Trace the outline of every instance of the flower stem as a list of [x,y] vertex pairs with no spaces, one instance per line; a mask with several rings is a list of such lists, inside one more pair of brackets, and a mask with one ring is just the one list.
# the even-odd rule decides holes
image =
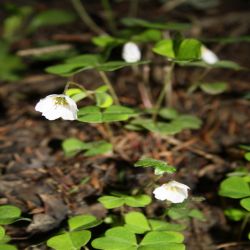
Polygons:
[[108,87],[113,99],[114,99],[115,104],[119,105],[119,103],[120,105],[119,100],[112,85],[105,72],[103,71],[98,71],[103,81],[106,85]]
[[107,19],[107,21],[111,31],[114,33],[116,32],[116,28],[114,20],[114,18],[112,10],[110,3],[110,1],[108,0],[102,0],[102,4],[105,11],[105,15]]
[[98,26],[97,25],[92,19],[87,12],[84,6],[81,1],[82,0],[71,0],[73,6],[76,11],[77,12],[79,16],[82,20],[94,33],[99,34],[105,34],[105,32]]
[[167,97],[167,103],[168,107],[171,107],[172,105],[172,75],[174,68],[174,62],[172,62],[170,66],[166,67],[165,71],[166,73],[164,83],[164,85],[157,100],[154,108],[153,119],[155,121],[156,121],[158,113],[162,103],[165,96]]

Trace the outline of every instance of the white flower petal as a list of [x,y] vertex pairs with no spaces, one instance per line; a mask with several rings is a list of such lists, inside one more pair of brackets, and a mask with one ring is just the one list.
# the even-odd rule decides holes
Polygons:
[[141,53],[139,48],[136,43],[131,42],[127,42],[123,47],[122,53],[122,57],[126,62],[131,63],[137,62],[140,61],[141,57]]
[[180,203],[184,201],[188,196],[188,189],[190,189],[187,185],[174,181],[170,181],[170,182],[161,186],[157,188],[153,191],[154,194],[156,199],[163,200],[168,200],[173,203]]
[[36,112],[37,111],[42,112],[42,115],[49,120],[54,120],[60,118],[64,119],[65,120],[76,120],[77,118],[77,113],[78,109],[76,104],[74,100],[67,96],[62,94],[58,95],[54,94],[48,96],[43,99],[40,100],[35,107]]
[[215,53],[204,46],[202,46],[201,51],[201,56],[202,60],[208,64],[214,64],[219,61],[219,59]]

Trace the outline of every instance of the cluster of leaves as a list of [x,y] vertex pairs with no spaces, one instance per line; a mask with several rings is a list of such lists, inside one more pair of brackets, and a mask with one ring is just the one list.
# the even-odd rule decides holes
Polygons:
[[3,250],[16,250],[18,249],[14,246],[7,243],[12,239],[6,234],[5,228],[2,226],[11,224],[15,222],[20,218],[21,214],[21,210],[18,208],[14,206],[10,205],[3,205],[1,206],[0,207],[0,249]]
[[2,40],[0,44],[0,72],[1,80],[9,81],[13,81],[19,79],[19,75],[25,68],[25,66],[21,59],[18,56],[13,54],[11,50],[11,45],[15,42],[33,34],[35,32],[40,28],[43,27],[59,25],[70,23],[74,21],[75,17],[74,13],[67,11],[62,10],[54,9],[47,10],[39,13],[35,13],[34,9],[30,6],[24,6],[18,7],[13,4],[7,4],[3,6],[9,14],[3,21],[3,25]]
[[[237,221],[241,221],[241,220],[245,221],[245,223],[249,222],[250,212],[250,175],[249,171],[245,168],[241,168],[227,175],[229,176],[221,182],[219,190],[219,195],[233,199],[235,199],[240,200],[239,205],[240,203],[241,208],[229,208],[225,210],[225,215],[231,219],[232,220]],[[249,151],[245,154],[246,161],[250,161],[250,147],[248,146],[243,146],[241,147]],[[250,240],[250,233],[249,231],[248,237]]]
[[154,109],[146,110],[145,109],[145,113],[140,114],[145,116],[143,117],[139,117],[134,119],[127,125],[126,126],[127,129],[134,130],[138,131],[146,129],[146,130],[163,135],[173,135],[178,133],[186,129],[198,129],[202,126],[202,122],[198,117],[191,115],[189,115],[179,114],[175,109],[171,108],[163,108],[159,110],[158,115],[160,119],[160,120],[156,122],[151,118],[147,118],[148,114],[152,114],[156,111]]

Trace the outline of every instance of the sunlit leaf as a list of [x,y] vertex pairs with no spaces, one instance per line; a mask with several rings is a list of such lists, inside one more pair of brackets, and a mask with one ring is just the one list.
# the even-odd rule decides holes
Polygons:
[[229,208],[231,209],[226,209],[224,212],[226,216],[230,219],[234,221],[239,221],[243,219],[246,215],[246,212],[242,210],[233,208]]
[[220,195],[223,196],[237,199],[238,198],[243,198],[249,196],[250,196],[250,191],[249,184],[245,182],[243,178],[242,177],[232,176],[234,177],[230,177],[221,182],[219,192]]
[[160,175],[164,174],[165,173],[169,173],[171,174],[175,172],[176,171],[175,167],[172,166],[167,164],[165,161],[158,160],[151,158],[143,158],[141,159],[135,163],[135,167],[153,167],[155,170],[155,174]]
[[142,213],[138,212],[131,212],[127,214],[126,213],[124,220],[125,218],[125,228],[129,230],[134,233],[138,234],[142,234],[150,230],[150,228],[148,222],[146,218]]
[[5,225],[10,224],[17,220],[21,215],[21,211],[18,207],[10,205],[4,205],[0,206],[0,224]]
[[105,232],[105,236],[96,239],[92,241],[92,247],[96,249],[111,250],[136,250],[137,248],[137,241],[134,233],[123,227],[113,227]]
[[74,88],[69,88],[71,89],[67,89],[65,93],[67,95],[76,102],[77,102],[83,99],[88,96],[88,92],[83,90],[84,89]]
[[94,227],[100,224],[101,223],[95,216],[91,215],[78,215],[73,217],[72,217],[68,220],[69,228],[72,231],[80,228],[82,229],[86,229]]
[[240,201],[241,206],[246,209],[246,210],[250,212],[250,196],[249,198],[245,198]]
[[87,244],[91,237],[91,232],[86,230],[84,230],[80,231],[66,232],[60,235],[55,236],[51,238],[47,241],[47,245],[52,248],[56,250],[80,250],[81,247]]

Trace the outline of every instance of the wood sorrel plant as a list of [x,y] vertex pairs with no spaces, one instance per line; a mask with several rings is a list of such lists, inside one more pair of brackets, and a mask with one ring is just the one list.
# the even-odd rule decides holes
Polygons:
[[[247,168],[240,168],[229,174],[228,173],[228,177],[223,180],[220,185],[219,190],[219,195],[228,198],[240,200],[239,204],[241,208],[237,207],[226,208],[224,212],[226,216],[230,219],[234,221],[242,221],[239,231],[239,239],[246,227],[250,220],[250,184],[249,186],[250,180],[250,174]],[[245,153],[245,158],[249,163],[250,159],[250,146],[241,145],[243,149],[247,150],[247,153]],[[250,241],[250,232],[248,232],[248,238]]]

